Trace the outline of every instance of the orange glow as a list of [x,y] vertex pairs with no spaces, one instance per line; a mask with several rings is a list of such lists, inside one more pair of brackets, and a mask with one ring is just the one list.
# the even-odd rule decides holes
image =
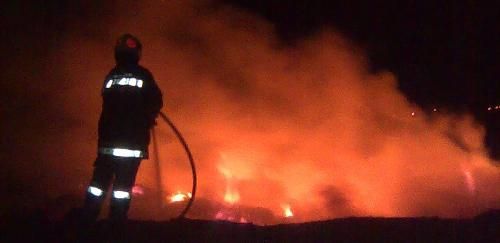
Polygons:
[[[114,65],[109,47],[115,40],[109,33],[117,33],[117,27],[137,33],[145,47],[141,64],[150,69],[163,92],[165,111],[182,132],[192,150],[198,170],[198,189],[195,202],[187,217],[203,219],[244,220],[258,224],[272,224],[288,222],[287,215],[291,215],[294,222],[310,221],[353,216],[418,216],[469,217],[488,208],[500,208],[500,163],[487,155],[484,143],[485,129],[471,114],[449,114],[444,108],[436,107],[437,111],[420,108],[400,91],[398,75],[390,70],[374,70],[370,59],[363,49],[351,40],[329,28],[289,45],[282,42],[271,23],[246,11],[224,7],[202,12],[190,1],[165,1],[153,4],[144,4],[138,0],[136,17],[130,19],[125,15],[110,15],[100,31],[91,36],[75,27],[72,34],[61,39],[60,47],[45,59],[47,68],[57,66],[59,70],[52,76],[65,78],[44,89],[33,97],[45,97],[45,91],[54,91],[55,95],[46,101],[56,110],[47,114],[61,114],[60,122],[68,122],[64,132],[54,134],[50,129],[41,133],[18,127],[29,136],[38,136],[26,141],[39,157],[51,159],[39,164],[46,171],[75,175],[75,168],[87,168],[75,182],[87,181],[92,169],[89,162],[94,159],[96,125],[101,109],[100,91],[103,75]],[[185,193],[191,185],[191,172],[183,150],[166,124],[159,120],[155,130],[158,139],[163,191],[176,192],[164,198],[169,207],[181,206],[190,197]],[[133,204],[130,217],[164,220],[163,208],[155,209],[155,200],[145,200],[157,193],[156,168],[152,161],[143,161],[136,181],[146,189]],[[36,83],[25,81],[18,86],[36,92],[40,90]],[[496,103],[481,108],[491,116],[499,108]],[[58,195],[65,188],[56,188],[47,193]],[[53,155],[54,147],[64,151],[63,155]],[[73,183],[64,183],[67,191],[74,190]],[[118,13],[128,6],[116,6]],[[43,117],[42,121],[52,121],[54,117]],[[31,172],[27,164],[22,173]]]
[[475,193],[476,189],[476,183],[473,175],[471,169],[464,165],[461,166],[461,167],[464,178],[464,181],[466,186],[468,190],[471,194]]

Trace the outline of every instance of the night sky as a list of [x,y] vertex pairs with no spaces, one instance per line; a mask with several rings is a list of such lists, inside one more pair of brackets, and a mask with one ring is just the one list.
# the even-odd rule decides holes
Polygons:
[[[412,104],[418,105],[429,114],[434,108],[451,117],[471,114],[485,129],[485,143],[493,159],[500,161],[500,109],[488,111],[488,107],[500,105],[500,30],[499,26],[500,8],[481,4],[471,1],[406,1],[392,2],[305,0],[301,1],[257,0],[239,0],[235,1],[199,1],[191,14],[200,16],[230,6],[239,14],[246,13],[265,23],[266,29],[269,25],[278,40],[273,47],[278,50],[293,50],[324,31],[330,30],[340,33],[361,48],[368,58],[369,69],[373,72],[388,70],[396,76],[398,87]],[[146,3],[114,1],[11,1],[2,5],[0,20],[2,31],[1,60],[2,74],[0,106],[2,141],[0,158],[6,161],[0,174],[7,180],[0,192],[4,195],[18,191],[40,193],[41,188],[31,184],[17,183],[22,174],[22,180],[26,181],[26,173],[17,172],[17,161],[24,161],[22,166],[42,159],[39,157],[48,151],[26,152],[35,150],[33,146],[47,146],[53,141],[51,137],[79,126],[89,126],[86,121],[64,117],[68,105],[54,103],[58,96],[51,89],[58,90],[62,87],[71,89],[70,84],[51,82],[68,78],[58,71],[65,65],[65,57],[59,63],[53,58],[68,52],[68,42],[78,43],[73,36],[82,36],[93,41],[91,45],[100,47],[116,37],[116,33],[108,32],[118,23],[109,21],[114,15],[127,16],[129,20],[140,17],[141,13],[137,9]],[[186,40],[187,46],[201,42],[188,34],[165,38],[170,42],[177,43]],[[68,163],[64,168],[76,177],[82,177],[83,172],[74,172]],[[248,32],[263,33],[267,34],[267,30],[251,30],[260,26],[256,24],[249,27]],[[103,61],[99,67],[112,64],[111,53],[107,53],[108,60]],[[45,178],[51,176],[33,171],[27,174]],[[98,94],[88,95],[90,104],[97,107],[94,99]],[[40,134],[44,138],[28,139],[32,134]],[[59,155],[56,149],[48,154],[53,158]],[[64,119],[59,124],[50,119],[58,120],[61,115]],[[179,44],[179,49],[186,48],[188,54],[189,48]],[[82,108],[82,113],[94,109]],[[92,134],[84,139],[93,140]],[[120,5],[120,10],[115,9],[115,5]],[[80,61],[87,66],[86,60]],[[82,149],[90,153],[91,149]],[[145,1],[152,4],[156,1]]]
[[397,3],[354,1],[288,1],[270,1],[227,1],[238,6],[257,12],[276,24],[277,31],[284,40],[291,43],[298,39],[304,38],[324,28],[330,27],[339,30],[362,44],[368,51],[374,69],[383,68],[393,70],[399,74],[401,89],[419,104],[428,105],[448,106],[454,110],[468,109],[478,111],[488,104],[498,102],[499,87],[498,76],[499,64],[498,59],[500,34],[498,30],[498,22],[499,10],[490,6],[477,4],[470,1],[439,2],[433,1],[404,1]]

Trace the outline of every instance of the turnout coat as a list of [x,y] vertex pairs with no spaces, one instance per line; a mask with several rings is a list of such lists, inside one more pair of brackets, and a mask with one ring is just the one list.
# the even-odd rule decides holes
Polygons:
[[150,71],[139,65],[118,65],[109,72],[104,81],[102,88],[102,110],[99,121],[98,130],[98,146],[100,151],[105,148],[110,149],[118,148],[141,151],[141,157],[148,158],[148,147],[150,140],[150,130],[155,124],[155,120],[159,113],[163,105],[162,94],[155,81]]

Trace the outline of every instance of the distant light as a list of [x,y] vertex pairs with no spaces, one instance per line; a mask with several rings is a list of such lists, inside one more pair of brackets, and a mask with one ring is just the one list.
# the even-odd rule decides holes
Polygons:
[[143,84],[143,81],[141,80],[137,80],[137,87],[142,88]]
[[438,111],[436,107],[435,109],[434,107],[433,112],[437,112]]
[[412,111],[411,116],[415,116],[415,112],[413,112]]
[[492,107],[488,107],[487,110],[490,111],[492,110]]

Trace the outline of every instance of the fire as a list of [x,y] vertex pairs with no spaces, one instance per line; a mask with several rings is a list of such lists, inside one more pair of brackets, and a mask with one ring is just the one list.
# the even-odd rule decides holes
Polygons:
[[[193,150],[198,170],[198,194],[200,199],[189,214],[204,219],[214,218],[218,210],[239,211],[247,210],[246,221],[268,224],[281,220],[311,221],[348,216],[424,216],[457,217],[481,210],[500,207],[500,169],[496,160],[487,156],[484,140],[487,130],[470,114],[459,115],[442,108],[431,116],[399,90],[398,74],[382,67],[373,69],[369,51],[330,28],[323,28],[291,45],[283,45],[274,25],[267,20],[246,11],[225,7],[202,12],[194,1],[165,1],[168,8],[159,7],[150,8],[139,2],[136,19],[122,14],[110,17],[109,22],[133,26],[152,22],[142,39],[148,50],[147,61],[165,95],[165,107]],[[22,161],[32,153],[41,156],[40,169],[59,174],[71,174],[72,181],[56,187],[52,177],[43,177],[38,183],[49,190],[48,195],[71,193],[76,182],[88,179],[67,166],[56,161],[74,161],[74,167],[90,169],[88,157],[79,155],[84,151],[94,151],[93,138],[101,100],[96,89],[102,74],[99,70],[110,63],[99,55],[91,55],[83,50],[109,51],[110,35],[106,34],[88,39],[82,31],[73,31],[59,43],[63,51],[48,53],[44,67],[58,66],[57,70],[41,73],[54,76],[43,90],[20,76],[18,86],[34,92],[33,97],[41,97],[51,90],[55,94],[38,106],[37,99],[23,100],[25,107],[48,108],[39,119],[43,120],[54,115],[63,122],[65,130],[44,143],[54,127],[50,122],[37,123],[36,129],[24,129],[24,123],[7,121],[22,132],[7,131],[5,136],[17,140],[29,135],[25,146],[14,146],[12,151],[30,149],[14,159]],[[166,177],[161,187],[174,186],[161,198],[168,204],[184,204],[189,198],[181,186],[189,188],[191,177],[184,153],[165,123],[158,119],[157,131],[161,165],[160,173]],[[144,205],[139,216],[161,220],[162,208],[149,206],[148,198],[156,196],[155,163],[143,163],[137,178],[144,186]],[[29,176],[28,163],[12,163],[21,178]],[[480,108],[491,116],[500,113],[500,103],[496,102]],[[56,78],[70,75],[66,85],[58,85]],[[114,24],[105,24],[102,33],[115,29]],[[460,163],[469,165],[468,172],[460,170]],[[185,23],[194,28],[179,28],[176,23]],[[159,14],[169,9],[175,11],[174,15]],[[52,153],[57,146],[64,154]],[[293,207],[283,208],[281,203],[289,203]],[[471,205],[472,211],[462,205]]]
[[232,190],[231,187],[228,186],[226,190],[226,192],[224,196],[224,201],[230,204],[234,204],[239,201],[240,197],[238,191]]
[[187,200],[187,199],[192,197],[192,194],[190,192],[186,193],[181,192],[177,191],[179,192],[173,194],[170,196],[169,197],[169,201],[172,203],[177,202],[181,202]]
[[282,208],[283,209],[283,213],[284,217],[289,218],[289,217],[293,217],[294,215],[291,209],[290,205],[283,205]]
[[240,200],[240,195],[238,191],[234,185],[233,174],[229,170],[222,166],[218,166],[219,170],[221,174],[225,177],[226,181],[226,188],[224,196],[224,201],[230,204],[234,204]]
[[248,223],[250,222],[247,218],[246,216],[242,215],[240,211],[237,208],[233,207],[227,207],[229,208],[224,208],[219,210],[214,216],[215,221],[216,220],[222,220],[235,222],[244,223]]

